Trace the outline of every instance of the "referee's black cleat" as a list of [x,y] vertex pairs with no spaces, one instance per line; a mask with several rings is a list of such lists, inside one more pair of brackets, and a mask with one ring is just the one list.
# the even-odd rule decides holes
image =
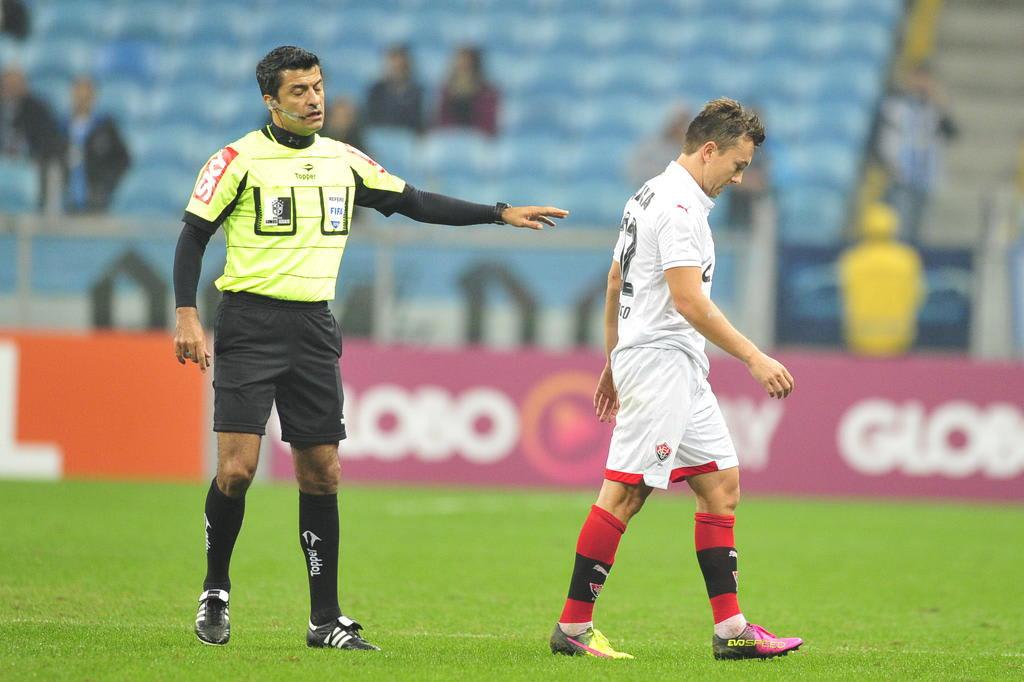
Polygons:
[[314,648],[331,648],[351,650],[380,650],[380,648],[366,641],[360,634],[362,627],[359,623],[342,615],[335,620],[320,626],[316,626],[310,621],[307,633],[307,646]]
[[195,633],[199,640],[205,644],[212,645],[223,645],[228,643],[230,636],[229,611],[228,606],[229,594],[226,590],[211,589],[203,592],[199,598],[199,606],[195,623]]

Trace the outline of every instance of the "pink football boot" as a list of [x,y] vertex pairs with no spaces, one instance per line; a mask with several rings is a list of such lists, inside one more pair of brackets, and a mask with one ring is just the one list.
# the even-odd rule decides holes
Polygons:
[[787,655],[790,651],[795,651],[803,644],[803,640],[799,638],[779,638],[758,625],[749,622],[743,632],[735,638],[721,638],[714,634],[712,642],[714,658],[719,659],[736,659],[753,658],[764,659]]

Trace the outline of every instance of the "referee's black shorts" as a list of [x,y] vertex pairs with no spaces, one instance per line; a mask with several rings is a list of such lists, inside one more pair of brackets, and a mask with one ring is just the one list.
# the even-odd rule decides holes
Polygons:
[[340,329],[326,302],[300,302],[280,300],[248,293],[225,292],[218,307],[214,329],[214,431],[263,434],[275,399],[284,442],[301,444],[323,444],[343,440],[346,434],[343,422],[343,395],[339,366],[341,351]]

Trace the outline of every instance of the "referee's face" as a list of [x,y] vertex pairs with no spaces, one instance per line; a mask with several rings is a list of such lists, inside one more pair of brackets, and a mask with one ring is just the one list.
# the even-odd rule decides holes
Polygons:
[[309,69],[286,69],[281,71],[281,84],[278,91],[277,106],[293,116],[276,111],[274,115],[279,125],[287,130],[302,135],[309,135],[321,129],[324,123],[324,95],[323,80],[319,65]]

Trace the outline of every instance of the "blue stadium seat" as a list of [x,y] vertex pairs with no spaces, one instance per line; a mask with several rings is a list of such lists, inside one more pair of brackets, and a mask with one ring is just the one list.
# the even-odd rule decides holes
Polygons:
[[782,242],[791,244],[798,243],[812,245],[831,245],[841,242],[846,219],[847,205],[847,195],[837,190],[818,186],[806,185],[779,192],[778,201],[779,206],[780,238]]
[[7,213],[22,213],[36,211],[39,207],[39,186],[40,172],[38,166],[34,163],[26,160],[0,159],[0,212]]
[[129,215],[134,215],[176,217],[183,213],[195,181],[195,175],[158,166],[144,166],[130,170],[124,181],[118,189],[112,208],[114,212]]
[[[621,219],[624,206],[634,190],[629,188],[623,180],[606,180],[571,184],[567,184],[565,203],[562,207],[570,211],[572,226],[585,227],[608,227],[617,226]],[[614,242],[609,242],[610,249]]]
[[522,136],[569,135],[569,129],[564,123],[562,112],[573,107],[573,98],[558,94],[509,98],[502,103],[500,115],[502,133],[517,138]]
[[85,75],[93,73],[97,49],[94,42],[86,37],[78,38],[69,36],[59,39],[49,39],[37,41],[23,47],[14,61],[19,62],[32,79],[61,78],[68,80],[77,75]]
[[544,178],[547,182],[557,177],[557,159],[571,144],[564,135],[545,133],[523,134],[514,138],[505,138],[493,146],[494,160],[494,173],[507,180],[522,180],[526,178]]
[[809,183],[815,183],[845,191],[851,189],[852,183],[858,172],[861,156],[861,148],[830,140],[824,140],[814,144],[805,143],[788,145],[773,151],[772,168],[773,185],[783,188],[804,186]]
[[156,119],[171,106],[171,94],[164,88],[151,89],[131,80],[117,80],[101,81],[98,85],[98,106],[102,110],[110,113],[123,122],[128,121],[143,123],[149,123]]
[[186,38],[191,36],[201,13],[196,7],[180,3],[147,3],[144,9],[139,8],[135,11],[116,14],[119,21],[110,27],[110,35],[121,39],[166,42]]
[[71,36],[90,37],[94,40],[105,38],[110,25],[110,19],[101,0],[77,0],[72,2],[49,3],[45,4],[33,3],[31,7],[34,36],[46,39],[65,39]]
[[862,108],[873,108],[882,93],[884,71],[877,65],[873,65],[860,60],[831,62],[828,71],[828,77],[818,90],[817,95],[822,103],[843,103]]
[[109,42],[96,52],[94,69],[97,79],[114,77],[122,79],[130,78],[142,83],[150,84],[156,72],[156,64],[160,55],[160,47],[158,43],[149,41],[124,39]]
[[[529,52],[524,54],[514,50],[507,50],[503,49],[493,51],[488,54],[488,72],[492,74],[500,74],[500,83],[503,91],[512,95],[528,90],[533,83],[537,82],[547,74],[551,68],[551,64],[541,55]],[[566,87],[565,83],[559,86]]]
[[616,136],[607,138],[593,137],[562,146],[550,158],[550,168],[565,182],[586,184],[593,182],[602,183],[623,181],[625,167],[632,142]]
[[419,152],[417,171],[427,177],[462,176],[481,176],[493,173],[498,165],[495,143],[484,135],[471,130],[453,128],[435,130],[424,137]]
[[418,138],[416,134],[406,129],[387,127],[371,127],[365,131],[365,142],[367,149],[363,151],[369,154],[390,172],[411,181],[416,171],[418,143]]

